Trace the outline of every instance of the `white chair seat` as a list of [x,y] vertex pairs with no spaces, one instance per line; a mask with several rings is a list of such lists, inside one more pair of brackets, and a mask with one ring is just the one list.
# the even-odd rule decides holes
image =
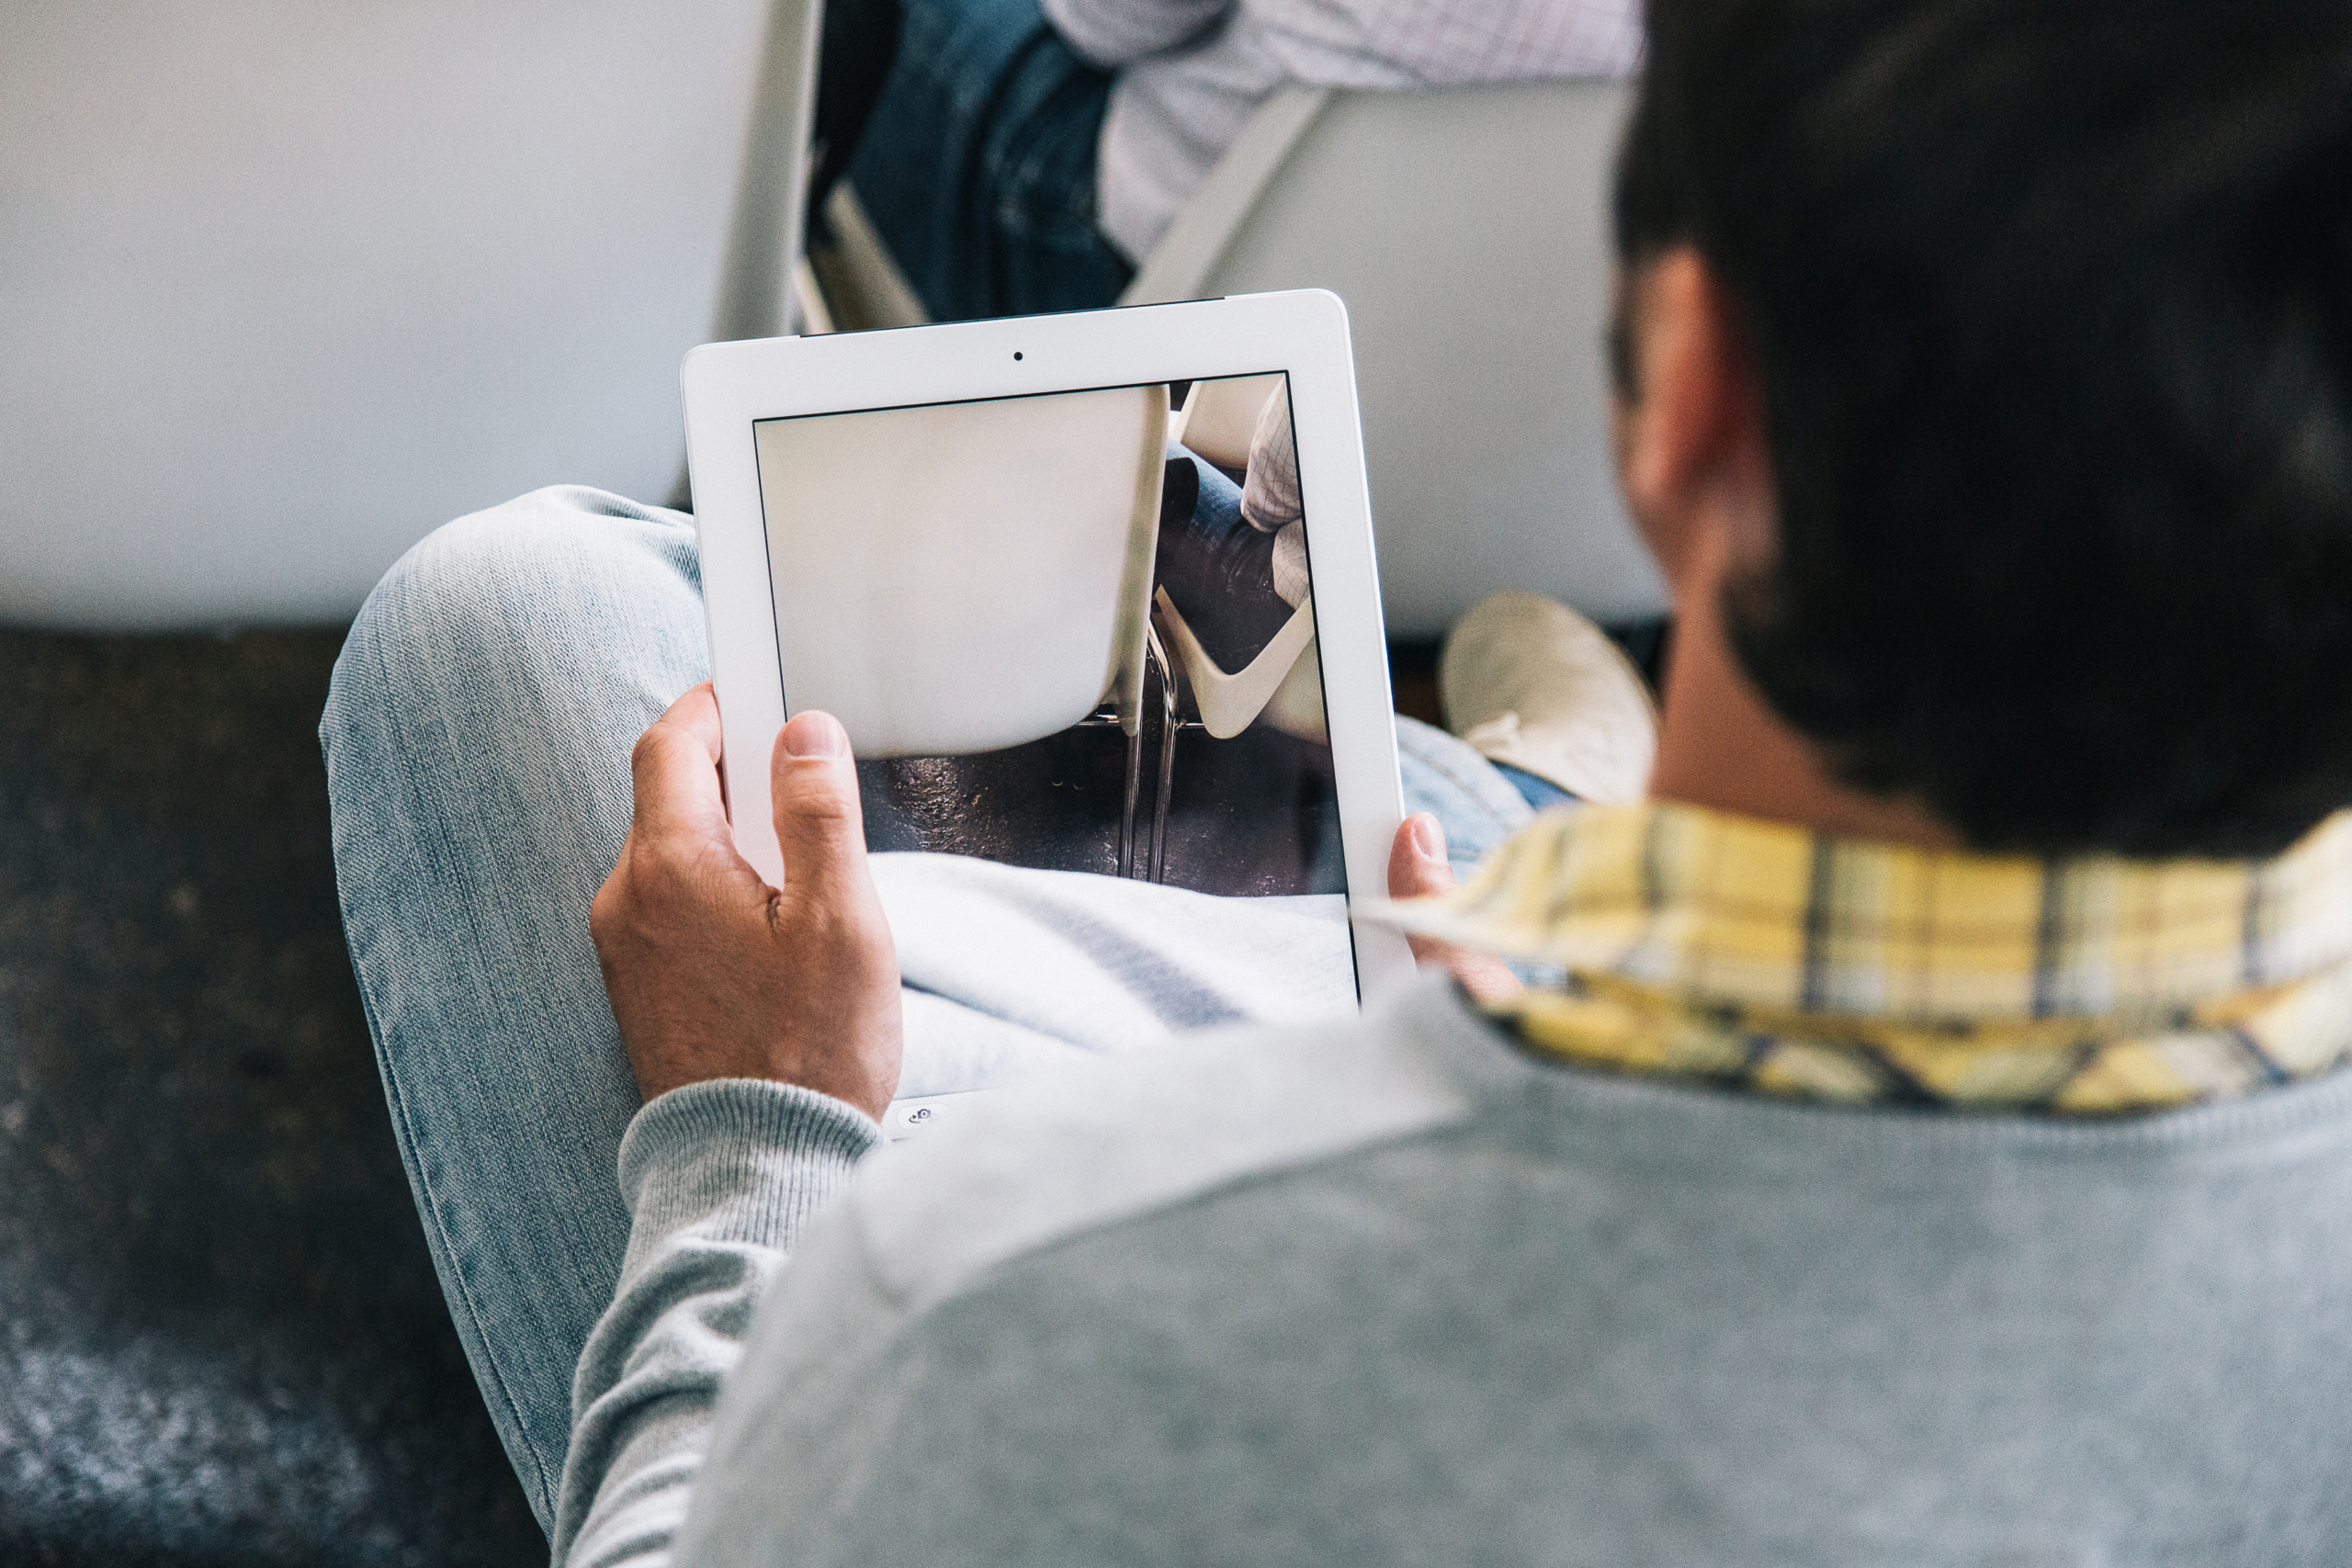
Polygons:
[[755,433],[775,592],[779,660],[789,709],[822,708],[839,718],[861,757],[941,756],[1001,749],[1041,739],[1080,723],[1108,695],[1131,738],[1139,727],[1149,580],[1157,543],[1169,389],[1152,386],[762,422]]

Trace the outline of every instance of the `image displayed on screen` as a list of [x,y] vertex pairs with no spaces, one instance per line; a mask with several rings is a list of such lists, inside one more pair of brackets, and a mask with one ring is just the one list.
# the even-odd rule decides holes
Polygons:
[[869,847],[954,852],[1027,866],[1139,878],[1218,896],[1329,899],[1336,909],[1346,888],[1287,378],[1276,373],[758,421],[754,434],[787,710],[822,708],[842,719],[859,758]]

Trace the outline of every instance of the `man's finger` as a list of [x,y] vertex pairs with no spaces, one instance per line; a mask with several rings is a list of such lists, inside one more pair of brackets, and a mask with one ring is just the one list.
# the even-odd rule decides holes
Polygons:
[[[1453,889],[1455,878],[1446,853],[1446,843],[1442,828],[1433,814],[1423,812],[1408,817],[1399,828],[1393,843],[1389,870],[1389,897],[1399,899],[1435,896]],[[1426,964],[1441,963],[1453,950],[1429,937],[1408,934],[1408,941],[1417,961]]]
[[713,683],[707,680],[691,688],[678,698],[662,716],[687,729],[706,745],[711,762],[718,763],[723,756],[723,732]]
[[1399,899],[1430,896],[1453,890],[1456,882],[1446,854],[1446,842],[1442,828],[1433,814],[1422,811],[1405,819],[1393,843],[1389,870],[1389,897]]
[[772,792],[775,827],[783,856],[787,891],[794,897],[824,901],[863,899],[868,886],[862,811],[854,761],[845,731],[831,715],[811,710],[796,716],[779,735],[773,758]]
[[636,822],[641,830],[657,836],[728,834],[718,766],[723,750],[716,704],[707,682],[684,694],[639,739],[630,757]]
[[[1389,874],[1390,897],[1399,899],[1431,896],[1453,890],[1456,881],[1446,853],[1446,842],[1442,826],[1431,813],[1417,813],[1401,825],[1393,842]],[[1488,955],[1472,953],[1426,937],[1408,934],[1408,942],[1419,964],[1447,968],[1473,998],[1483,1003],[1502,1000],[1518,994],[1523,987],[1504,964]]]

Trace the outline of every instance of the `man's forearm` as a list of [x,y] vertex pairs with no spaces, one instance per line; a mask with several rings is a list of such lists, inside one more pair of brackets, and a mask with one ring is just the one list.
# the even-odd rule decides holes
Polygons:
[[759,1301],[808,1219],[845,1185],[858,1162],[881,1141],[879,1126],[853,1107],[812,1091],[765,1081],[727,1079],[698,1083],[658,1098],[639,1113],[621,1146],[619,1179],[632,1215],[631,1240],[619,1287],[582,1352],[573,1389],[573,1428],[554,1532],[554,1561],[566,1564],[648,1564],[664,1562],[684,1516],[721,1383],[739,1358]]
[[1112,70],[1177,46],[1202,35],[1231,7],[1235,0],[1044,0],[1044,9],[1057,31],[1080,54],[1098,66]]

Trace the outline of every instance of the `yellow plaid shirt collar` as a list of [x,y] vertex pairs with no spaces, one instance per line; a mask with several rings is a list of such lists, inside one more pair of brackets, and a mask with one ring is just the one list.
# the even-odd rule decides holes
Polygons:
[[1834,839],[1799,829],[1676,805],[1574,807],[1538,817],[1450,896],[1378,906],[1377,916],[1408,931],[1561,971],[1565,977],[1499,1010],[1532,1047],[1583,1066],[1684,1078],[1804,1100],[2085,1115],[2129,1113],[2223,1099],[2333,1070],[2352,1047],[2352,812],[2334,817],[2283,856],[2266,863],[1996,857]]

